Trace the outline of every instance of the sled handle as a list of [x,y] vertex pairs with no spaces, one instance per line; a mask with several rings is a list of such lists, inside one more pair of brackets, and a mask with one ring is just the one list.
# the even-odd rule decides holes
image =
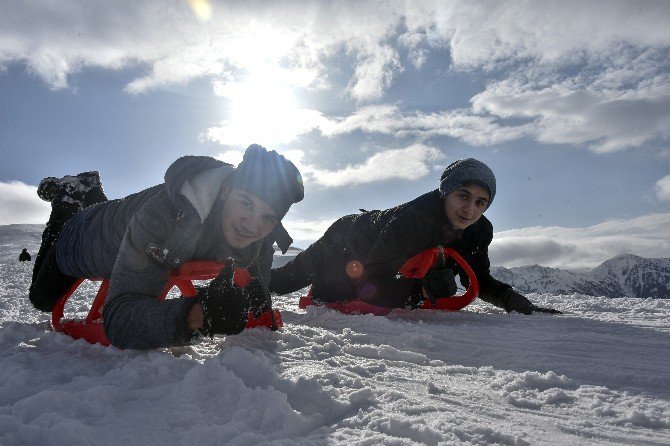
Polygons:
[[468,288],[464,294],[447,297],[446,296],[435,298],[435,306],[427,299],[420,308],[425,309],[434,309],[454,311],[460,310],[475,300],[479,293],[479,284],[474,272],[466,260],[457,252],[451,248],[443,248],[442,252],[440,248],[434,248],[423,252],[408,261],[400,271],[404,276],[406,272],[413,275],[409,277],[418,278],[423,277],[434,264],[443,252],[445,259],[449,257],[453,258],[466,274],[468,278]]

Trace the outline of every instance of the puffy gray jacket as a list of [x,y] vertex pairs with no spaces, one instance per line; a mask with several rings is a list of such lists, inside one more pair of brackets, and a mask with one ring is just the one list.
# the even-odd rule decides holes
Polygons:
[[[241,250],[235,250],[228,246],[220,232],[218,216],[222,203],[217,197],[222,185],[234,170],[233,166],[209,157],[199,156],[186,156],[175,161],[166,171],[164,183],[124,198],[101,203],[87,208],[78,213],[65,225],[57,243],[58,265],[64,273],[75,277],[111,279],[109,291],[103,310],[104,328],[110,343],[121,348],[148,349],[188,343],[194,334],[186,328],[186,318],[195,300],[182,298],[159,301],[155,298],[161,294],[167,282],[169,271],[191,259],[204,259],[220,261],[232,257],[245,267],[267,287],[273,252],[273,240],[289,237],[279,224],[273,234]],[[279,232],[286,237],[277,237]]]

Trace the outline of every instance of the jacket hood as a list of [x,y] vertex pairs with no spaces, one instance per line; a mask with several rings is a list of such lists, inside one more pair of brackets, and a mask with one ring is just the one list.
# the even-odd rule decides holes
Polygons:
[[202,224],[211,211],[214,203],[224,182],[234,170],[233,166],[210,157],[204,156],[183,156],[170,165],[165,174],[165,185],[167,193],[180,210],[187,202],[197,213]]
[[[220,190],[224,183],[236,169],[232,165],[207,156],[185,156],[178,159],[170,165],[165,174],[165,185],[168,195],[175,204],[176,208],[183,211],[193,209],[197,214],[200,224],[203,224],[213,208]],[[276,241],[283,254],[287,251],[293,240],[280,222],[268,237]]]

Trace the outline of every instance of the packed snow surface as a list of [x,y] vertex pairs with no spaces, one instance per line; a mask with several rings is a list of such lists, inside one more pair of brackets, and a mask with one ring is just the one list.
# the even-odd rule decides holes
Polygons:
[[[457,313],[397,310],[387,317],[342,314],[323,308],[297,309],[298,293],[275,298],[285,325],[278,333],[262,329],[247,330],[238,336],[216,337],[188,347],[146,351],[127,351],[74,340],[51,329],[48,315],[34,311],[27,298],[32,263],[18,263],[18,255],[24,246],[34,255],[39,244],[39,227],[0,226],[0,445],[142,445],[175,444],[216,445],[278,444],[437,445],[441,444],[570,445],[617,444],[670,445],[670,300],[592,297],[581,295],[529,295],[536,304],[563,310],[564,316],[507,314],[480,301]],[[70,316],[84,316],[97,285],[89,284],[66,309]]]

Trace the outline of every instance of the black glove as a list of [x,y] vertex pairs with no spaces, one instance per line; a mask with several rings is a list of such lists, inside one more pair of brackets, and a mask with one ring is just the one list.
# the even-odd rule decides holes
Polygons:
[[422,279],[421,282],[423,288],[426,292],[431,303],[435,305],[437,298],[444,297],[449,297],[455,295],[457,291],[457,287],[454,274],[452,269],[448,267],[432,267]]
[[270,308],[270,295],[268,289],[266,289],[258,278],[254,277],[251,280],[243,290],[244,293],[249,304],[249,309],[253,314],[257,318]]
[[238,334],[243,331],[246,326],[247,319],[250,306],[248,293],[242,288],[235,286],[233,282],[233,271],[232,262],[228,262],[216,278],[211,281],[198,295],[198,300],[202,307],[204,318],[203,334],[210,336],[217,334],[223,334],[227,335]]
[[504,309],[508,312],[515,311],[524,314],[529,315],[535,312],[542,312],[552,314],[563,314],[560,311],[549,308],[537,307],[524,296],[510,288],[508,288],[501,294],[500,299]]

